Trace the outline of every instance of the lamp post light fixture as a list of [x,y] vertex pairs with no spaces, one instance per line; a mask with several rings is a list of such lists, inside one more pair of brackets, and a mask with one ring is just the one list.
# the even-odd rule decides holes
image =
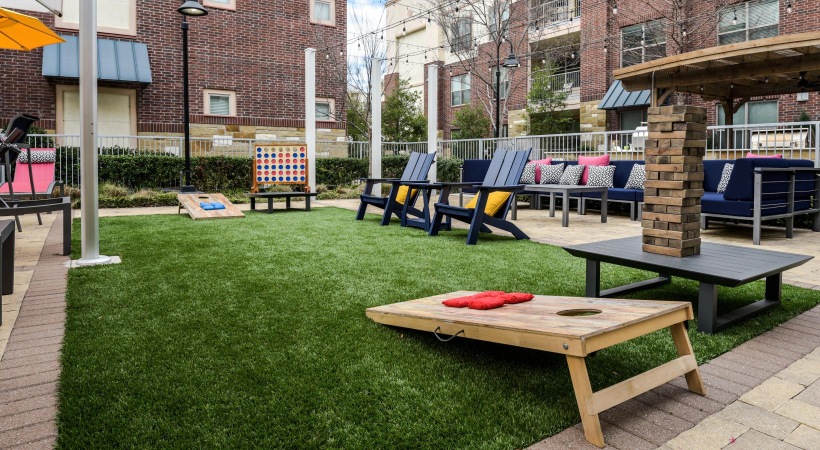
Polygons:
[[182,32],[183,66],[183,93],[184,135],[185,177],[184,184],[181,188],[180,193],[189,193],[196,192],[196,188],[192,185],[191,180],[190,145],[189,88],[188,49],[188,26],[187,17],[205,16],[209,13],[197,0],[187,0],[177,10],[183,17],[181,25]]
[[[507,59],[497,67],[496,65],[496,78],[495,101],[495,110],[496,114],[495,121],[496,125],[495,130],[495,137],[496,139],[500,137],[500,130],[501,126],[500,119],[500,95],[501,87],[500,83],[501,73],[500,67],[511,68],[515,68],[520,67],[520,61],[515,56],[512,42],[510,40],[510,53]],[[497,45],[496,61],[500,63],[500,47],[505,39],[501,38]],[[507,96],[510,93],[506,92]]]

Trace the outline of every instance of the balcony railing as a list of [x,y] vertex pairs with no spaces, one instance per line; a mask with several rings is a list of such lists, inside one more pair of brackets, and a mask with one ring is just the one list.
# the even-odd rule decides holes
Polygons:
[[[577,102],[580,100],[580,70],[576,70],[568,72],[558,73],[550,76],[548,83],[549,88],[553,91],[562,91],[567,93],[566,103]],[[538,102],[539,98],[534,98],[533,101]]]
[[569,21],[578,19],[581,13],[580,0],[530,0],[530,19],[531,23],[535,23],[544,28]]

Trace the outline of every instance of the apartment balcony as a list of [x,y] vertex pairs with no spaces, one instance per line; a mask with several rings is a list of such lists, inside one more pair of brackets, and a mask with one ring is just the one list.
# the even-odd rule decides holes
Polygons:
[[[548,81],[550,89],[554,91],[562,91],[567,93],[566,104],[566,109],[577,109],[580,104],[581,79],[580,74],[580,70],[575,70],[573,71],[558,73],[550,76]],[[535,98],[530,101],[539,102],[538,98]]]
[[530,0],[529,20],[532,25],[530,29],[530,41],[533,42],[552,38],[559,35],[576,32],[580,31],[580,15],[581,11],[580,0]]

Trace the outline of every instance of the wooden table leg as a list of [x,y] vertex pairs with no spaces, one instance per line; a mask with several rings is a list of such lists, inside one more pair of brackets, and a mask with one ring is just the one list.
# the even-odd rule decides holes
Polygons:
[[[679,356],[691,355],[694,357],[693,351],[684,323],[678,323],[670,327],[671,334]],[[684,374],[689,390],[702,395],[706,395],[706,390],[698,368]]]
[[595,446],[603,448],[605,444],[598,414],[589,414],[587,404],[592,398],[592,390],[584,358],[570,355],[566,355],[567,361],[575,395],[586,439]]

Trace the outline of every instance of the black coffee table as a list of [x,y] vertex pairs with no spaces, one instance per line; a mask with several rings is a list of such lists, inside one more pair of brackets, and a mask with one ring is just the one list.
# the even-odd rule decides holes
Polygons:
[[[642,240],[639,236],[568,246],[563,248],[572,255],[586,259],[586,297],[610,297],[651,288],[670,283],[673,275],[700,282],[698,305],[698,330],[710,334],[752,315],[780,305],[781,297],[782,273],[786,270],[802,265],[814,257],[809,256],[738,246],[705,242],[701,245],[701,255],[680,258],[650,253],[642,251]],[[764,299],[719,316],[717,312],[718,286],[736,287],[762,278],[766,279]],[[655,272],[659,274],[657,278],[604,290],[600,288],[600,262]]]

